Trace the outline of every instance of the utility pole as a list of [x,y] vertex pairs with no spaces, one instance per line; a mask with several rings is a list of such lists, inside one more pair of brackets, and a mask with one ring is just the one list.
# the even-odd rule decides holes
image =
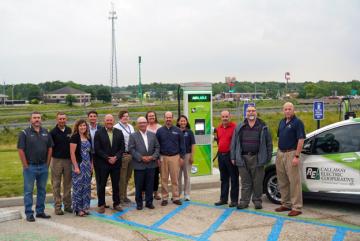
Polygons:
[[5,80],[3,83],[3,104],[5,107],[5,95],[6,91],[5,90]]
[[117,65],[116,48],[115,29],[115,21],[117,18],[116,12],[114,8],[114,3],[111,3],[112,7],[111,11],[108,13],[110,14],[109,19],[111,20],[112,30],[112,34],[111,53],[111,60],[110,79],[111,93],[112,93],[114,86],[115,83],[115,87],[118,87],[118,80]]
[[138,88],[138,95],[141,105],[143,101],[142,85],[141,80],[141,56],[139,56],[138,59],[138,75],[139,79]]

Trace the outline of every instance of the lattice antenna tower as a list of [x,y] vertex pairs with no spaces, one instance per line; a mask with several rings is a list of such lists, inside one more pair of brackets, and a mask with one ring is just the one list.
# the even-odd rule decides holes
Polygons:
[[111,51],[111,62],[110,77],[110,81],[111,89],[112,91],[115,83],[115,87],[118,87],[118,72],[117,65],[116,48],[115,29],[115,21],[117,18],[116,12],[114,7],[114,3],[111,3],[111,10],[109,13],[109,18],[111,21],[111,25],[112,27],[111,32],[112,36]]

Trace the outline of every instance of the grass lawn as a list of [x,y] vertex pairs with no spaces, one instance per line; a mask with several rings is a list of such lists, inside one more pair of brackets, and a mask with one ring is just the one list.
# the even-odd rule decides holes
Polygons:
[[[17,151],[13,150],[11,151],[1,151],[0,154],[1,165],[0,172],[0,197],[4,197],[23,196],[23,182],[22,165],[18,155]],[[50,178],[47,185],[47,192],[51,192]]]

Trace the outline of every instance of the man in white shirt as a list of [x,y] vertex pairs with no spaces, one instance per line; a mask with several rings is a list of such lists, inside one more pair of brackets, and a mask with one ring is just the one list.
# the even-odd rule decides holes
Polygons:
[[123,203],[130,203],[131,201],[127,196],[127,192],[128,182],[131,177],[132,173],[131,162],[132,158],[131,156],[128,148],[129,138],[130,135],[135,132],[133,126],[129,123],[129,113],[127,110],[123,110],[119,112],[119,122],[113,127],[122,131],[123,135],[124,135],[125,145],[125,151],[122,158],[122,163],[120,175],[120,181],[119,185],[120,189],[120,202]]
[[132,164],[134,169],[134,173],[135,187],[136,193],[135,198],[137,206],[137,210],[143,209],[143,202],[142,191],[145,190],[145,206],[150,209],[154,209],[152,192],[153,194],[153,186],[155,170],[157,166],[157,161],[159,157],[159,153],[160,147],[155,134],[147,130],[147,120],[143,117],[139,117],[137,121],[137,126],[139,130],[131,135],[129,139],[129,150],[132,156]]

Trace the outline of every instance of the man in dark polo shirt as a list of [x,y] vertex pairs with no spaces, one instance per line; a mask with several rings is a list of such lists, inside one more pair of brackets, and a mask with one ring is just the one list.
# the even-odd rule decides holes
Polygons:
[[225,110],[221,112],[221,124],[217,128],[218,154],[218,159],[220,174],[221,185],[221,189],[220,200],[214,204],[217,206],[224,205],[228,203],[228,199],[230,186],[229,178],[231,181],[231,189],[230,194],[231,202],[229,207],[236,207],[238,202],[239,188],[239,175],[237,167],[231,162],[230,155],[230,150],[232,138],[236,125],[235,123],[230,121],[230,115],[229,111]]
[[30,118],[31,126],[20,132],[17,146],[20,159],[21,159],[23,167],[24,185],[24,201],[26,220],[30,222],[36,221],[33,215],[34,212],[32,208],[33,202],[33,193],[35,180],[37,185],[36,218],[49,218],[51,217],[44,212],[45,207],[46,187],[48,176],[48,166],[49,166],[52,153],[52,140],[46,129],[41,127],[41,114],[38,112],[33,112]]
[[240,209],[248,208],[251,196],[255,207],[255,209],[262,209],[263,180],[265,172],[264,165],[270,161],[272,156],[272,148],[273,150],[271,135],[269,130],[265,123],[261,119],[257,118],[257,115],[255,106],[248,106],[246,113],[246,119],[236,127],[232,140],[231,151],[231,157],[232,163],[236,165],[238,168],[241,179],[241,195],[240,202],[237,208]]
[[172,195],[173,203],[177,205],[182,205],[179,194],[178,182],[180,166],[183,165],[183,160],[185,156],[185,146],[184,137],[182,131],[177,127],[173,125],[173,112],[167,112],[164,114],[165,120],[165,125],[157,130],[156,135],[160,145],[160,163],[161,179],[162,197],[162,201],[161,205],[165,207],[168,203],[168,180],[170,175],[172,187]]
[[[71,197],[72,175],[72,164],[70,158],[70,146],[71,128],[66,125],[67,117],[64,112],[58,112],[56,117],[57,125],[51,130],[50,134],[52,138],[53,142],[53,147],[52,158],[50,166],[51,170],[51,181],[52,185],[54,202],[55,214],[58,215],[63,215],[62,204],[64,205],[64,210],[67,212],[72,213],[73,211],[71,207],[72,202]],[[63,186],[63,198],[61,195],[61,181]]]
[[288,216],[296,216],[302,214],[301,210],[303,205],[302,194],[300,159],[299,159],[305,138],[305,134],[303,122],[294,115],[294,104],[288,102],[283,105],[283,110],[285,118],[280,121],[278,129],[278,148],[276,160],[276,168],[278,184],[281,195],[281,206],[274,210],[278,212],[289,211]]

